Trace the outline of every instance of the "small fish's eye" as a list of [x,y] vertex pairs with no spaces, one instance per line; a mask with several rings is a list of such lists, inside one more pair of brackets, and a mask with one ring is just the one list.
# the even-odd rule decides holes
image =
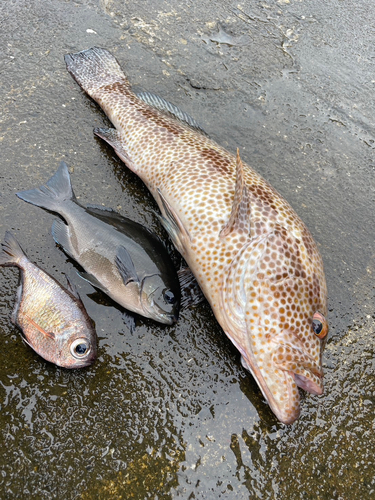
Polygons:
[[328,333],[328,324],[325,318],[321,313],[317,312],[316,312],[313,317],[312,322],[312,327],[314,332],[317,336],[318,337],[322,339],[326,337]]
[[163,295],[166,302],[170,304],[174,304],[176,302],[176,298],[174,293],[170,290],[165,290]]
[[87,354],[91,351],[89,342],[85,339],[76,339],[72,344],[70,347],[71,354],[76,358],[81,358],[87,356]]

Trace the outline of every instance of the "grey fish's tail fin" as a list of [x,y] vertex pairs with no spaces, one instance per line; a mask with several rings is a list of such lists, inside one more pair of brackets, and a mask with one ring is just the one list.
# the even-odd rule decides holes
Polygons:
[[0,266],[19,266],[19,262],[22,258],[26,256],[16,239],[12,233],[8,231],[6,231],[4,240],[1,244],[0,255]]
[[118,82],[122,83],[128,86],[130,85],[118,62],[114,56],[104,48],[94,47],[77,53],[71,53],[64,56],[67,69],[72,76],[76,81],[87,93],[91,94],[95,89]]
[[75,198],[72,188],[68,168],[65,162],[61,162],[57,172],[48,180],[46,184],[34,189],[15,193],[19,198],[27,202],[54,212],[60,212],[62,203],[67,200],[74,200]]

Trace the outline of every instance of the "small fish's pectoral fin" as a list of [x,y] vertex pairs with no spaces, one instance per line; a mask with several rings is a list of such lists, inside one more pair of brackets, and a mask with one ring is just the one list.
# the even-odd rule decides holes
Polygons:
[[[48,337],[54,340],[55,338],[55,334],[52,332],[48,332],[46,331],[34,321],[28,316],[26,316],[26,319],[41,333],[47,337]],[[28,341],[27,343],[30,345]]]
[[115,262],[117,267],[125,285],[131,282],[139,282],[139,280],[134,264],[130,255],[126,248],[123,246],[119,246],[115,260]]
[[162,208],[161,206],[162,215],[159,219],[165,229],[170,237],[174,245],[177,249],[183,256],[186,245],[185,242],[191,241],[191,237],[183,225],[180,219],[159,189],[157,191],[161,202]]
[[56,243],[61,246],[66,253],[71,257],[74,258],[74,254],[75,252],[72,246],[70,236],[70,231],[69,226],[65,224],[61,219],[55,219],[52,225],[52,230],[51,228],[52,235]]
[[234,230],[240,233],[250,234],[250,227],[251,205],[249,192],[245,183],[243,172],[243,168],[238,149],[237,150],[236,179],[234,198],[231,213],[228,221],[221,230],[220,235],[223,238],[227,236]]
[[102,291],[106,294],[108,294],[108,290],[102,285],[94,275],[84,272],[76,271],[79,276],[83,279],[89,283],[94,287]]
[[192,272],[188,267],[185,267],[180,269],[177,273],[180,285],[181,291],[181,306],[185,308],[191,307],[196,305],[204,301],[205,297],[196,280]]
[[106,141],[110,145],[113,147],[117,154],[127,165],[130,161],[127,151],[123,148],[123,139],[120,133],[116,129],[110,128],[112,129],[102,128],[94,128],[94,134]]

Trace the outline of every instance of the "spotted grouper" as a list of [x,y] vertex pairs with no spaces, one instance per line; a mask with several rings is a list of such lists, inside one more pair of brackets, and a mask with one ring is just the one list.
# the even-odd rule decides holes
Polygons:
[[281,422],[289,424],[296,420],[300,413],[299,387],[319,396],[323,391],[322,354],[328,333],[327,314],[327,291],[322,259],[310,232],[285,199],[266,181],[236,155],[225,150],[188,120],[181,118],[173,105],[169,109],[135,94],[115,57],[103,48],[94,48],[65,56],[68,71],[82,88],[99,104],[115,127],[111,129],[95,128],[94,133],[109,143],[128,167],[142,179],[159,205],[162,221],[175,246],[187,262],[223,330],[240,352],[243,364],[253,375],[272,410]]

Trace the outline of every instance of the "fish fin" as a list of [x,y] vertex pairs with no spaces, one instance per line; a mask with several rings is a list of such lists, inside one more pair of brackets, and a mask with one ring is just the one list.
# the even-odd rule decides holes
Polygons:
[[127,311],[123,311],[122,316],[122,318],[124,322],[129,329],[131,334],[133,334],[135,330],[136,326],[136,318],[134,315]]
[[14,236],[10,231],[6,231],[4,240],[1,244],[0,257],[0,266],[12,266],[16,265],[20,268],[19,263],[22,258],[25,257],[25,254]]
[[112,208],[106,207],[99,205],[91,204],[87,204],[85,208],[93,212],[99,211],[99,213],[102,212],[115,212]]
[[112,128],[94,128],[93,133],[107,142],[111,146],[113,147],[116,153],[126,164],[130,166],[131,161],[126,150],[125,150],[123,145],[124,141],[120,133],[116,129]]
[[52,332],[48,332],[45,330],[33,320],[29,316],[25,316],[26,319],[41,333],[47,337],[53,339],[54,341],[55,337],[55,334]]
[[89,273],[78,271],[76,271],[79,276],[83,279],[89,283],[94,287],[102,291],[106,294],[108,294],[108,290],[101,284],[95,276]]
[[114,56],[104,48],[94,47],[77,53],[71,53],[64,56],[65,63],[68,71],[79,85],[90,95],[94,94],[96,89],[115,83],[120,82],[129,87],[129,83],[118,62]]
[[82,302],[76,286],[75,285],[67,275],[65,275],[67,283],[67,290],[77,299],[81,302]]
[[61,162],[57,172],[48,180],[46,184],[34,189],[15,193],[19,198],[27,202],[40,207],[56,212],[60,211],[62,203],[67,200],[76,200],[72,188],[68,168],[65,162]]
[[74,258],[74,254],[75,252],[72,246],[70,236],[70,231],[69,226],[65,224],[62,220],[56,218],[53,222],[51,230],[52,235],[56,243],[61,246],[66,253],[71,257]]
[[18,325],[18,324],[17,320],[20,306],[22,299],[23,290],[23,286],[22,279],[17,289],[16,295],[16,299],[14,308],[11,314],[11,320],[13,324]]
[[228,221],[222,228],[220,232],[220,237],[224,238],[230,234],[234,230],[240,233],[250,234],[250,227],[251,205],[249,192],[245,183],[243,172],[243,166],[240,158],[239,151],[237,148],[236,169],[236,181],[234,197],[231,213]]
[[169,235],[174,245],[181,254],[185,253],[184,252],[184,248],[188,245],[185,244],[192,239],[184,227],[180,219],[159,189],[157,191],[161,202],[161,206],[162,216],[159,216],[159,219],[165,229]]
[[139,280],[134,264],[128,251],[124,246],[119,246],[115,260],[116,265],[123,280],[125,286],[131,282],[139,282]]
[[181,122],[208,137],[208,135],[202,128],[196,120],[187,113],[180,109],[180,108],[161,97],[155,94],[148,92],[141,92],[136,94],[139,99],[158,110],[165,113],[169,116],[171,116]]
[[204,301],[205,297],[196,280],[192,272],[188,267],[185,267],[180,269],[177,273],[180,285],[181,291],[181,306],[185,308],[191,307],[196,305]]

